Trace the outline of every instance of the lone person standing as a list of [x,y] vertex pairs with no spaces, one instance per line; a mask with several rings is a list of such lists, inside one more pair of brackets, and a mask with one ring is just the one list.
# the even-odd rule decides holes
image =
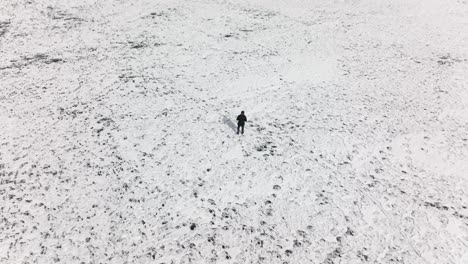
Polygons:
[[244,113],[244,111],[241,111],[241,114],[237,117],[238,125],[237,130],[237,134],[239,134],[239,131],[241,127],[241,133],[244,134],[244,126],[246,121],[247,123],[247,119]]

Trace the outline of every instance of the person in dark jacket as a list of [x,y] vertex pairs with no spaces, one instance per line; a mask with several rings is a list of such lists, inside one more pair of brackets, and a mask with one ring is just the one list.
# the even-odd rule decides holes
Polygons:
[[244,134],[244,126],[246,121],[247,123],[247,119],[244,113],[244,111],[241,111],[241,114],[237,117],[238,125],[237,130],[237,134],[239,134],[239,131],[241,127],[241,133]]

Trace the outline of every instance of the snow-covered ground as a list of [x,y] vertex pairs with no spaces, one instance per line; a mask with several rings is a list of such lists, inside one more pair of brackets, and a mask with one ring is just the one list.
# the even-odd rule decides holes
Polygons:
[[[0,263],[349,263],[468,263],[468,2],[436,0],[333,0],[196,0],[192,1],[118,0],[0,0]],[[232,127],[242,109],[249,119],[244,136],[236,136]]]

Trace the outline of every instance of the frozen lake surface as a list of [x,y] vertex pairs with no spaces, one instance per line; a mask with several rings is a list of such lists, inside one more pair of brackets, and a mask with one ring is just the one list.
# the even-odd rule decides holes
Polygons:
[[[6,0],[0,2],[0,263],[263,263],[267,264],[338,263],[468,263],[468,1],[431,0],[357,1],[255,0],[133,1],[113,0]],[[245,136],[234,135],[235,117],[244,109],[248,119]]]

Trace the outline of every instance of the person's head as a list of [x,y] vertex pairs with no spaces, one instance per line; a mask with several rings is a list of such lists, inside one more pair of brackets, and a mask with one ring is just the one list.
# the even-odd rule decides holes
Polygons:
[[244,114],[244,111],[241,111],[241,114]]

